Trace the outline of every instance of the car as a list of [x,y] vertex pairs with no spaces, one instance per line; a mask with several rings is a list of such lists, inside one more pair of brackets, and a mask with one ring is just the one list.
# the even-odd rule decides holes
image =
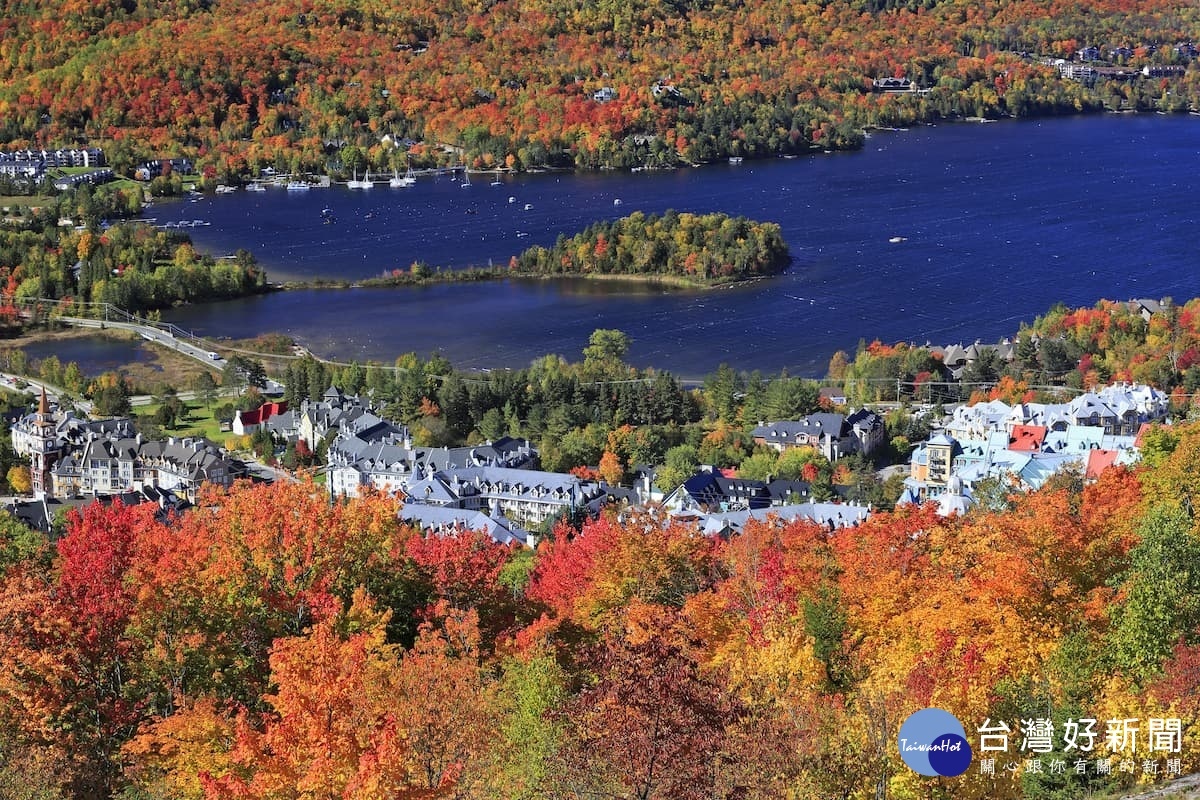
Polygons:
[[210,359],[215,360],[219,360],[220,358],[219,353],[210,351],[207,355]]

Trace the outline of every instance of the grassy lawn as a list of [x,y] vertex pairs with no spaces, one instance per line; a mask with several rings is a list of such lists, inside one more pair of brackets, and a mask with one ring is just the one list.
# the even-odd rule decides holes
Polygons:
[[[192,358],[159,343],[142,341],[140,345],[143,350],[152,354],[152,360],[127,364],[119,368],[128,375],[136,388],[135,393],[153,393],[164,386],[170,386],[181,392],[190,390],[194,386],[196,378],[201,372],[209,372],[219,385],[221,378],[220,372]],[[140,339],[137,334],[129,333],[127,338]]]
[[[178,420],[175,427],[163,429],[167,435],[179,437],[194,436],[203,436],[219,446],[223,444],[226,438],[233,435],[231,432],[221,431],[218,422],[214,417],[211,410],[198,401],[189,401],[184,404],[189,408],[185,418]],[[145,406],[139,406],[135,410],[138,416],[151,419],[159,407],[159,403]]]
[[45,206],[54,199],[48,196],[32,195],[0,195],[0,208],[10,208],[14,209],[19,208],[38,207]]
[[123,190],[127,191],[134,190],[141,192],[147,184],[127,178],[119,178],[101,186],[109,190]]

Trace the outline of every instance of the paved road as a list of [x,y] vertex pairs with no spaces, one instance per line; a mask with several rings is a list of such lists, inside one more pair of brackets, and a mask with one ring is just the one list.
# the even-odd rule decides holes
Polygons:
[[170,332],[150,326],[131,323],[71,317],[60,317],[55,319],[67,325],[87,328],[128,330],[136,332],[144,339],[170,348],[218,369],[223,369],[227,362],[217,352],[209,350],[198,341],[189,341],[178,338]]
[[[218,370],[223,370],[229,362],[217,352],[207,349],[206,343],[198,339],[185,339],[176,336],[171,332],[151,326],[132,323],[72,317],[60,317],[56,320],[72,326],[99,329],[118,329],[136,332],[145,340],[167,347]],[[284,390],[284,385],[269,378],[263,392],[270,394],[281,394]],[[130,400],[133,406],[150,404],[151,400],[147,396],[138,396]],[[185,397],[185,393],[180,393],[181,399],[197,399],[193,397]]]
[[[0,386],[11,391],[39,394],[44,388],[48,398],[56,401],[61,397],[69,397],[70,393],[60,387],[52,385],[38,379],[6,373],[0,373]],[[77,409],[89,415],[93,412],[93,404],[89,401],[81,399],[73,402]],[[20,383],[24,383],[26,388],[19,388]]]

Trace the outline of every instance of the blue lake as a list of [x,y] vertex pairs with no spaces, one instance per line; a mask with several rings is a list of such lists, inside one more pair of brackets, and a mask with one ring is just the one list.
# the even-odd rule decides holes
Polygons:
[[20,347],[32,361],[54,356],[64,365],[75,361],[86,375],[92,376],[117,369],[124,365],[134,363],[151,363],[154,359],[153,354],[137,339],[122,339],[105,336],[67,338],[34,342]]
[[[188,229],[199,248],[219,256],[241,247],[253,251],[273,279],[325,276],[358,279],[421,261],[447,267],[506,262],[514,253],[603,220],[639,211],[721,211],[779,223],[795,259],[791,269],[777,278],[710,292],[622,290],[604,283],[518,281],[419,288],[287,292],[230,302],[177,309],[163,316],[205,335],[243,337],[269,331],[287,332],[325,357],[389,360],[406,351],[441,352],[462,368],[522,366],[546,352],[577,358],[593,328],[618,328],[633,338],[630,360],[691,377],[706,374],[723,362],[742,368],[820,375],[835,349],[853,350],[860,338],[943,343],[1003,338],[1053,304],[1090,305],[1099,298],[1199,296],[1195,181],[1200,172],[1200,118],[1186,116],[1108,115],[1035,121],[946,125],[872,134],[862,152],[661,172],[514,176],[491,186],[492,176],[473,175],[469,189],[450,177],[421,179],[413,188],[350,191],[340,187],[297,192],[238,193],[158,206],[151,212],[159,222],[200,219],[210,224]],[[322,224],[326,207],[338,221]]]

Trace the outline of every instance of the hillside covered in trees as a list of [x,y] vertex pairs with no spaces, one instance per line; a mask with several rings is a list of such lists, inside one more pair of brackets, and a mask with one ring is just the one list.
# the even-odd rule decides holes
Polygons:
[[1001,359],[996,348],[986,345],[950,387],[950,372],[940,351],[904,343],[862,342],[853,359],[839,351],[831,360],[829,376],[843,384],[852,402],[869,402],[897,397],[919,401],[946,402],[999,398],[1011,402],[1034,399],[1045,387],[1056,386],[1088,390],[1116,381],[1146,383],[1170,393],[1173,406],[1180,411],[1200,410],[1200,297],[1178,304],[1169,297],[1158,300],[1123,302],[1103,299],[1090,308],[1069,308],[1061,303],[1011,336],[1012,360]]
[[[941,118],[1066,113],[1097,109],[1187,110],[1200,94],[1200,75],[1131,77],[1145,65],[1189,65],[1200,27],[1196,6],[1172,0],[1102,0],[1084,5],[1044,0],[842,0],[836,2],[643,0],[630,3],[563,3],[558,0],[412,2],[309,0],[183,0],[179,2],[7,0],[0,4],[0,140],[13,144],[57,147],[79,142],[103,146],[120,172],[148,155],[186,155],[215,176],[238,177],[265,166],[289,170],[403,169],[408,157],[491,168],[663,166],[737,156],[766,156],[857,146],[865,128]],[[1103,62],[1130,68],[1122,79],[1064,80],[1045,59],[1075,59],[1090,46]],[[917,92],[875,92],[875,79],[905,78]]]
[[[1174,737],[1187,770],[1194,769],[1200,635],[1197,526],[1193,511],[1200,430],[1192,424],[1153,440],[1144,469],[1109,469],[1094,486],[1069,478],[962,517],[940,518],[929,508],[877,514],[860,527],[835,532],[807,523],[753,523],[727,542],[654,514],[611,514],[572,530],[564,524],[535,551],[503,548],[480,534],[424,538],[396,520],[397,500],[377,495],[331,504],[324,489],[308,482],[238,487],[202,498],[203,511],[163,520],[151,508],[92,505],[53,546],[8,521],[0,525],[0,787],[21,787],[21,797],[210,800],[229,798],[671,798],[889,797],[1052,798],[1123,786],[1169,773],[1175,752],[1142,748],[1128,773],[1102,737],[1087,754],[1063,749],[1068,721],[1105,720],[1184,720]],[[908,713],[931,705],[952,711],[970,731],[1004,720],[1013,733],[991,776],[978,767],[936,785],[903,767],[896,750],[897,727]],[[1034,769],[1018,747],[1024,721],[1036,718],[1054,731],[1052,748],[1035,752],[1044,763],[1085,761],[1086,769]]]

